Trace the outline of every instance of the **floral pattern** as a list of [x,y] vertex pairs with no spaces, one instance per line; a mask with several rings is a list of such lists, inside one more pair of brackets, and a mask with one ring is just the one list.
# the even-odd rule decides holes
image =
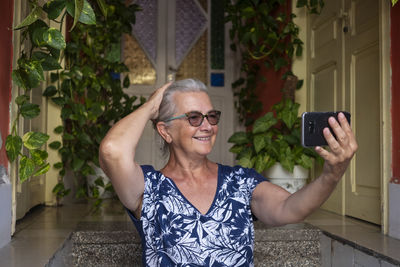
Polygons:
[[218,164],[218,186],[214,200],[208,212],[204,215],[195,208],[183,195],[172,180],[166,177],[160,172],[148,165],[143,165],[142,169],[145,177],[145,187],[141,215],[141,219],[137,220],[132,213],[128,211],[142,238],[143,252],[143,266],[227,266],[231,267],[238,266],[253,266],[254,227],[250,205],[252,193],[258,184],[266,179],[252,169],[244,168],[240,166],[231,167]]

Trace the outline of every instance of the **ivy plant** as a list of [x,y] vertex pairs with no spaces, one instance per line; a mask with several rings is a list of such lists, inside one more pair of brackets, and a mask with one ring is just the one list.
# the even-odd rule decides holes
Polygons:
[[[280,0],[235,0],[237,1],[226,0],[226,14],[225,21],[231,23],[231,28],[229,33],[231,41],[231,49],[235,51],[239,50],[242,58],[241,69],[243,76],[233,83],[235,102],[235,106],[239,114],[239,119],[247,126],[252,124],[257,114],[262,108],[262,106],[256,94],[256,86],[260,80],[258,73],[260,66],[265,65],[267,69],[272,69],[277,72],[289,65],[293,56],[302,56],[302,48],[303,42],[298,38],[299,28],[293,21],[296,15],[285,12],[290,1]],[[319,13],[324,4],[322,0],[297,0],[296,6],[299,8],[306,7],[312,13]],[[286,79],[287,75],[294,75],[289,71],[282,76],[282,79]],[[299,80],[297,88],[302,86],[302,80]]]
[[[15,99],[17,113],[12,125],[11,133],[6,140],[6,150],[10,162],[18,161],[19,177],[21,183],[31,177],[46,173],[51,166],[46,162],[48,155],[43,147],[49,139],[49,134],[31,131],[19,136],[17,126],[20,119],[32,119],[40,114],[40,106],[30,102],[30,90],[42,90],[40,85],[45,79],[45,72],[50,71],[51,81],[47,81],[48,87],[41,93],[60,107],[63,124],[55,128],[54,133],[62,135],[62,142],[55,141],[49,144],[50,148],[59,150],[62,160],[54,165],[60,172],[59,182],[53,190],[58,200],[71,191],[64,186],[63,179],[68,169],[72,171],[76,180],[76,184],[81,186],[78,192],[78,196],[92,197],[96,199],[95,205],[100,205],[99,188],[112,191],[112,184],[105,184],[98,178],[89,193],[86,187],[86,176],[95,173],[92,166],[98,165],[98,151],[99,143],[112,124],[139,106],[146,99],[127,95],[124,91],[130,84],[128,77],[121,83],[120,77],[127,69],[120,59],[120,42],[122,34],[131,32],[131,26],[135,21],[135,12],[140,10],[136,4],[126,5],[122,0],[51,0],[41,5],[38,0],[30,1],[31,13],[14,29],[22,31],[23,41],[30,41],[31,47],[22,51],[16,68],[12,73],[13,82],[22,89],[23,93]],[[71,18],[69,25],[69,43],[60,31],[67,17]],[[50,27],[50,20],[59,24],[59,29]],[[60,66],[65,59],[65,67]]]
[[[21,44],[26,41],[30,41],[30,45],[28,49],[23,50],[19,56],[16,67],[12,72],[12,79],[15,84],[22,89],[22,93],[14,100],[17,107],[17,113],[12,123],[11,132],[6,139],[6,151],[10,162],[18,161],[19,170],[18,170],[20,182],[22,182],[33,176],[37,176],[46,173],[51,166],[46,162],[48,154],[43,147],[49,138],[47,134],[33,131],[27,132],[23,136],[19,136],[17,127],[19,119],[32,119],[36,117],[40,114],[40,106],[30,102],[30,94],[32,90],[41,90],[40,85],[45,79],[44,72],[58,70],[62,68],[60,64],[61,60],[61,53],[66,47],[65,39],[60,30],[49,26],[42,18],[46,16],[54,22],[56,18],[60,17],[60,28],[64,21],[65,15],[60,16],[63,7],[67,1],[54,0],[48,2],[42,6],[36,1],[30,1],[31,13],[14,29],[22,31],[21,35],[22,37]],[[77,6],[75,13],[74,20],[76,24],[83,10],[87,13],[91,8],[88,4],[84,10],[81,4],[85,2],[84,1],[76,0]],[[96,22],[93,20],[87,20],[82,23],[92,24]]]
[[[50,143],[50,147],[59,151],[62,161],[53,165],[60,170],[60,175],[64,177],[69,169],[73,172],[73,176],[78,186],[77,197],[88,197],[96,199],[95,203],[97,207],[101,202],[100,191],[113,191],[111,183],[104,184],[103,178],[99,176],[93,185],[88,184],[87,176],[95,175],[94,166],[99,167],[98,151],[101,141],[113,124],[133,111],[145,101],[143,97],[139,99],[135,96],[130,96],[123,91],[130,86],[130,82],[127,74],[121,83],[120,77],[129,69],[120,61],[121,35],[131,33],[132,25],[135,21],[135,13],[139,10],[139,6],[134,4],[127,6],[120,0],[108,0],[93,8],[96,15],[96,24],[90,25],[77,24],[75,28],[70,34],[70,40],[67,44],[65,51],[67,66],[65,70],[52,74],[51,79],[57,86],[51,85],[42,93],[61,108],[61,116],[63,123],[54,130],[62,136],[62,142],[56,141]],[[62,193],[65,189],[62,179],[61,180],[54,190],[56,194]],[[72,8],[67,5],[67,10]]]

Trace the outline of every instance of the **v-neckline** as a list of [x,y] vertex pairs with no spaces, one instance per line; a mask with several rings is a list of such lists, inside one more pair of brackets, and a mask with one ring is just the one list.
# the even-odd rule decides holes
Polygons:
[[164,175],[161,171],[156,171],[158,172],[165,178],[169,180],[173,185],[178,193],[189,205],[193,207],[195,211],[199,213],[200,215],[205,216],[209,214],[212,210],[214,206],[217,199],[218,194],[222,179],[221,171],[221,165],[217,163],[218,168],[217,175],[217,186],[215,192],[214,198],[211,204],[206,213],[203,214],[198,208],[189,201],[181,191],[174,181],[174,180],[169,177]]

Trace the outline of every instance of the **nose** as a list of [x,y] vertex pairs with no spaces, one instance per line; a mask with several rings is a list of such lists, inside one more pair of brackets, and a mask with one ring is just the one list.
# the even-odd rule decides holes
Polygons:
[[209,122],[207,117],[203,117],[203,120],[200,126],[199,125],[200,130],[211,130],[212,126]]

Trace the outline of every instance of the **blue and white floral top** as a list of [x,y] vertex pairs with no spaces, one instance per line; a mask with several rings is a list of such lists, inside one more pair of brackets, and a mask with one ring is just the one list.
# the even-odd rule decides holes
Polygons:
[[218,185],[214,200],[208,212],[204,215],[193,206],[183,195],[173,181],[149,165],[143,165],[142,169],[145,177],[145,186],[140,220],[136,219],[132,213],[128,212],[142,238],[143,266],[225,266],[253,266],[254,227],[250,205],[253,191],[258,184],[266,179],[254,170],[237,166],[233,167],[218,165]]

